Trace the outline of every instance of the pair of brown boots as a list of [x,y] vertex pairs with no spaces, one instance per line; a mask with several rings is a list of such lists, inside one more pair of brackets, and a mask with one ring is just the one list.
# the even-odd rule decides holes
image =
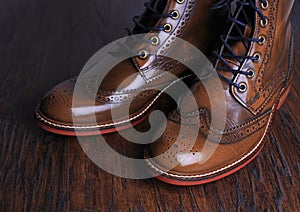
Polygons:
[[[145,159],[150,171],[160,176],[156,177],[165,182],[178,185],[191,185],[207,183],[224,177],[242,168],[257,156],[264,144],[264,138],[269,128],[275,112],[281,106],[288,94],[293,76],[293,40],[289,17],[294,0],[261,0],[155,0],[145,4],[146,10],[142,15],[132,18],[136,25],[129,33],[134,35],[143,33],[144,42],[131,51],[136,51],[135,56],[125,60],[112,68],[95,90],[90,88],[93,84],[93,77],[89,78],[87,87],[80,89],[76,88],[76,108],[74,104],[73,92],[76,86],[76,79],[70,79],[60,84],[48,93],[36,108],[35,115],[41,127],[50,132],[74,136],[85,136],[110,133],[128,128],[141,122],[149,115],[154,108],[164,100],[166,91],[177,87],[179,81],[185,81],[192,85],[189,93],[179,90],[178,109],[173,110],[168,116],[165,130],[158,140],[149,145],[145,152]],[[210,59],[213,70],[195,74],[185,62],[194,60],[189,44],[199,49]],[[167,57],[174,49],[182,57],[180,61]],[[180,48],[176,48],[178,38],[184,40]],[[112,110],[117,111],[112,116]]]

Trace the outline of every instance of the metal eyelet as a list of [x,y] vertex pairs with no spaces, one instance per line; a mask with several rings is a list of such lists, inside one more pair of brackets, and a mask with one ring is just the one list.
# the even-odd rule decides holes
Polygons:
[[253,78],[255,75],[255,70],[253,68],[249,68],[247,71],[248,74],[247,75],[248,78]]
[[261,54],[260,53],[256,53],[253,55],[254,56],[252,57],[257,58],[253,61],[257,63],[261,61]]
[[176,10],[173,10],[170,14],[172,19],[176,20],[177,19],[180,17],[180,13]]
[[261,19],[260,22],[260,26],[262,27],[266,27],[268,24],[268,20],[266,17],[265,19]]
[[239,86],[238,90],[243,93],[244,92],[247,90],[247,84],[245,82],[241,82],[240,84],[239,82]]
[[176,0],[177,3],[180,4],[184,3],[185,0]]
[[151,37],[150,41],[152,45],[156,46],[159,45],[160,41],[160,39],[156,36],[152,36],[154,37]]
[[264,45],[266,41],[266,37],[263,35],[261,35],[257,38],[260,40],[262,40],[257,43],[260,45]]
[[141,50],[140,49],[139,54],[140,59],[146,59],[148,56],[148,52],[145,50]]
[[168,23],[164,25],[163,28],[164,28],[164,32],[167,32],[168,33],[172,31],[172,25]]
[[265,5],[262,1],[261,6],[261,8],[264,10],[268,9],[269,5],[269,4],[268,0],[266,0],[266,4]]

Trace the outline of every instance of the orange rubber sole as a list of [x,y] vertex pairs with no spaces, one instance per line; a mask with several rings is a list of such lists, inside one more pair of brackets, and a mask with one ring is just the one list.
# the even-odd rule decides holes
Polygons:
[[112,133],[119,131],[125,130],[134,126],[142,122],[146,119],[147,119],[151,112],[151,110],[147,113],[141,118],[131,123],[132,122],[128,122],[128,124],[122,125],[117,127],[113,127],[104,129],[100,129],[84,131],[74,130],[67,130],[56,128],[53,127],[46,124],[39,120],[37,120],[37,124],[43,129],[49,132],[61,135],[68,136],[85,136],[102,135]]
[[156,179],[166,183],[178,186],[190,186],[206,184],[212,182],[219,180],[228,176],[238,171],[243,168],[255,159],[261,151],[263,146],[263,144],[258,151],[248,160],[244,162],[244,163],[229,171],[222,174],[218,175],[217,176],[201,180],[189,181],[178,180],[171,178],[166,177],[162,175],[158,176],[155,176],[153,171],[148,168],[149,173],[154,175]]

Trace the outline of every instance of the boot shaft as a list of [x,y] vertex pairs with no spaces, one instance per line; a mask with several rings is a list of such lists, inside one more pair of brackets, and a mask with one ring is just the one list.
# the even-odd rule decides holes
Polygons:
[[246,90],[245,91],[233,86],[231,87],[234,97],[252,113],[257,114],[268,110],[273,105],[285,83],[287,82],[291,71],[289,68],[292,62],[290,59],[293,49],[290,19],[290,14],[294,1],[280,1],[276,0],[270,1],[258,1],[255,2],[259,12],[255,12],[255,21],[254,23],[252,39],[260,39],[260,42],[251,42],[247,55],[249,57],[257,57],[257,60],[253,60],[249,59],[244,62],[241,67],[241,71],[251,72],[251,75],[239,74],[234,78],[234,83],[240,85],[246,85]]
[[[226,18],[228,14],[228,9],[224,6],[229,0],[224,1],[202,0],[167,0],[160,6],[164,5],[164,9],[160,8],[156,9],[166,16],[169,14],[171,17],[163,17],[157,20],[157,21],[151,28],[148,21],[148,29],[154,28],[160,30],[149,30],[146,32],[158,33],[153,37],[146,37],[146,39],[155,41],[154,43],[146,44],[139,47],[144,53],[142,57],[138,57],[132,58],[137,69],[142,72],[149,69],[149,67],[158,66],[165,70],[167,66],[175,66],[175,61],[171,61],[156,55],[157,53],[164,54],[169,51],[176,38],[180,38],[188,42],[206,53],[210,52],[220,33],[223,32],[226,21]],[[183,46],[182,51],[182,56],[189,50]],[[219,3],[221,5],[216,9],[212,9],[212,6]],[[141,16],[140,21],[147,19],[147,18]],[[184,67],[180,68],[181,71]],[[222,4],[219,2],[225,2]],[[153,2],[152,5],[156,5]]]

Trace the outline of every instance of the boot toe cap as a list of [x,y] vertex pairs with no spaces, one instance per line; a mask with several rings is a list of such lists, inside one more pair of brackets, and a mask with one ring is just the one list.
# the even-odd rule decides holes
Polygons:
[[72,81],[68,80],[61,83],[56,86],[44,96],[37,108],[37,113],[43,118],[52,122],[60,123],[63,124],[68,123],[72,123],[72,100],[73,90],[74,86]]
[[263,145],[263,140],[266,129],[266,126],[247,138],[237,142],[229,144],[215,143],[205,139],[202,135],[197,136],[196,140],[194,143],[189,136],[189,131],[184,136],[177,133],[180,127],[179,124],[169,122],[167,129],[161,138],[150,146],[146,153],[149,162],[150,168],[155,169],[162,174],[165,174],[171,176],[178,176],[178,178],[195,180],[200,181],[208,177],[212,178],[225,175],[234,171],[232,170],[238,170],[237,167],[242,167],[256,157]]

